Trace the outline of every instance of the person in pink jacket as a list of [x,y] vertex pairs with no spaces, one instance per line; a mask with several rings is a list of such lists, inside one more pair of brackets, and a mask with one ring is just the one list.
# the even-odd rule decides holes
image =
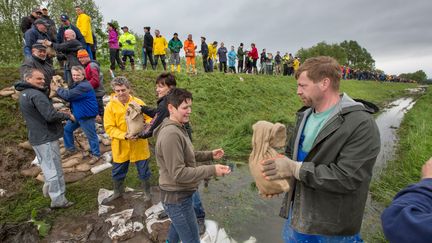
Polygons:
[[116,28],[112,23],[108,23],[108,32],[109,36],[108,39],[110,58],[110,70],[114,71],[115,69],[115,63],[117,62],[121,70],[124,70],[125,68],[121,60],[120,61],[119,51],[118,32]]

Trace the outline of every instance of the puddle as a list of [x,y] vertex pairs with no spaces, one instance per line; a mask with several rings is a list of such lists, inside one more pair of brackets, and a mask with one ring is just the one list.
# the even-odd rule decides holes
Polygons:
[[269,199],[263,199],[258,195],[258,191],[251,185],[254,181],[250,173],[247,165],[234,168],[234,171],[228,176],[216,180],[211,180],[207,189],[201,185],[199,191],[206,213],[206,218],[212,219],[218,222],[227,231],[228,235],[238,242],[246,241],[250,236],[254,236],[258,242],[283,242],[281,238],[281,231],[285,220],[278,216],[282,200],[282,194],[279,198]]

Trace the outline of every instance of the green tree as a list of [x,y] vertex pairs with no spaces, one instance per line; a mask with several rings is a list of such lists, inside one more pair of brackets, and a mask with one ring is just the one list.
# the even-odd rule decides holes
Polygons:
[[0,36],[0,61],[2,64],[11,63],[15,63],[23,59],[23,34],[20,27],[21,19],[26,16],[30,14],[33,8],[40,5],[40,1],[36,0],[0,0],[0,33],[2,33]]
[[348,41],[346,40],[341,43],[340,42],[340,47],[343,48],[344,52],[346,53],[347,59],[347,63],[344,63],[350,66],[351,68],[363,70],[374,70],[375,62],[371,55],[366,49],[362,47],[355,41],[352,40]]
[[407,79],[411,80],[414,80],[420,83],[422,83],[426,82],[427,78],[427,77],[426,73],[422,70],[419,70],[413,73],[403,73],[398,76],[401,78]]
[[347,60],[347,56],[344,50],[337,44],[328,44],[325,42],[321,42],[316,45],[306,49],[302,48],[296,53],[296,56],[298,56],[305,60],[311,57],[322,56],[330,56],[336,59],[340,64],[344,64]]

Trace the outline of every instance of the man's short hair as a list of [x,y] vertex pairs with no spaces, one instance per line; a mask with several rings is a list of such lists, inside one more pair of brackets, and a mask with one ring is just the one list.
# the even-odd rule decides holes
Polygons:
[[83,67],[80,65],[75,65],[77,66],[73,66],[71,67],[71,71],[80,71],[85,77],[85,71],[84,67]]
[[143,28],[147,30],[150,31],[151,27],[147,26]]
[[177,83],[176,82],[175,76],[171,73],[166,72],[161,74],[156,78],[156,84],[160,84],[165,85],[169,87],[174,86],[172,87],[176,87]]
[[307,77],[315,83],[319,82],[325,78],[329,78],[331,82],[331,85],[334,90],[339,90],[340,80],[341,76],[340,65],[334,58],[327,56],[320,56],[316,57],[308,58],[298,69],[295,74],[295,78],[298,79],[302,72],[306,72]]
[[122,85],[126,86],[129,90],[131,87],[129,80],[124,76],[119,76],[117,77],[116,77],[112,80],[110,84],[111,84],[112,89],[114,90],[115,86],[124,86]]
[[175,88],[171,90],[171,91],[167,96],[167,105],[170,104],[176,108],[177,108],[185,101],[189,99],[192,100],[192,94],[188,91],[184,89],[179,88]]
[[23,73],[23,77],[24,81],[27,81],[27,79],[32,77],[35,72],[39,72],[41,73],[43,72],[35,68],[28,68],[26,69],[25,69]]

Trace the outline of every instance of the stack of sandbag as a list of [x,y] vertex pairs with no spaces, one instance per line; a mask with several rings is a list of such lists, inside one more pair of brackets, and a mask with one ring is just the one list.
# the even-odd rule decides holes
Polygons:
[[9,96],[13,98],[14,100],[18,100],[20,92],[16,90],[15,90],[14,86],[9,86],[11,87],[2,88],[4,89],[0,90],[0,96],[5,97],[9,97]]
[[290,185],[292,182],[284,179],[271,181],[265,179],[262,174],[262,166],[260,162],[267,159],[275,158],[282,155],[279,154],[276,149],[285,147],[286,141],[286,129],[284,125],[279,123],[274,124],[267,121],[259,121],[253,125],[252,150],[249,159],[249,165],[250,171],[255,180],[257,188],[261,194],[267,195],[278,194],[284,192],[288,192],[290,189]]

